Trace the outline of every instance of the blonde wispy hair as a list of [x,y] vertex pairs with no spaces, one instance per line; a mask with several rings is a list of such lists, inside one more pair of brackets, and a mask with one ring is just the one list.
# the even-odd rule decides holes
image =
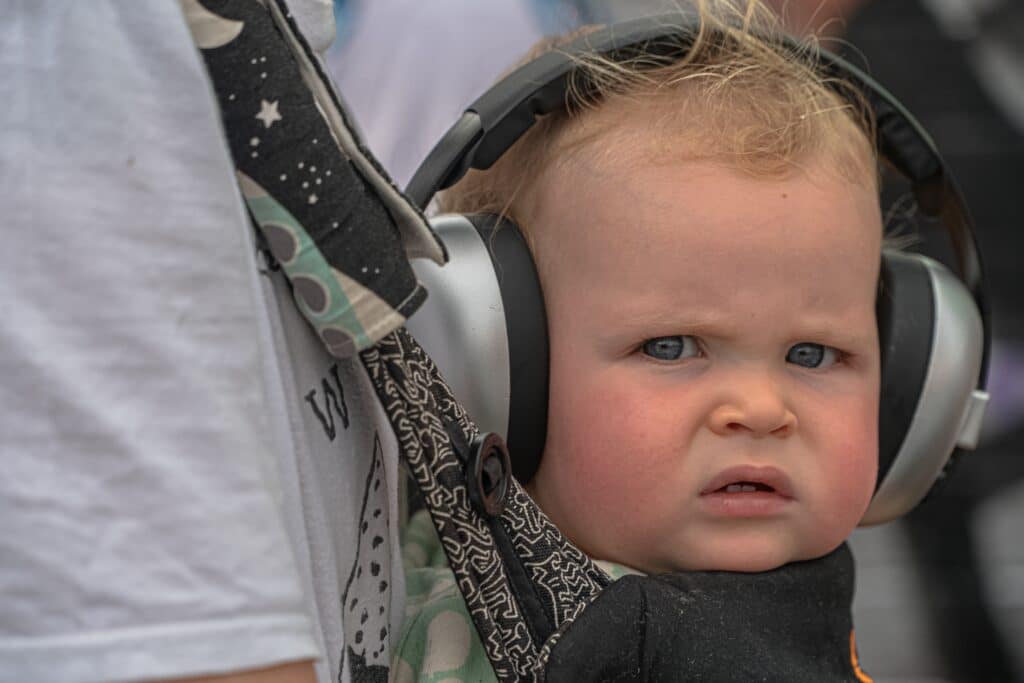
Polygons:
[[[693,0],[696,33],[686,38],[667,38],[613,58],[589,52],[565,52],[575,63],[566,92],[566,107],[539,120],[489,170],[473,170],[438,199],[441,211],[500,214],[514,219],[529,237],[529,209],[537,186],[547,169],[570,162],[581,149],[604,156],[607,163],[617,163],[625,148],[634,159],[647,163],[669,163],[685,160],[714,160],[758,177],[781,178],[813,160],[855,182],[877,184],[877,159],[873,116],[855,87],[830,75],[821,65],[816,44],[785,42],[779,18],[760,0]],[[569,43],[583,38],[597,27],[586,27],[565,36],[542,41],[525,57],[524,62],[552,49],[564,51]],[[625,145],[606,144],[627,117],[643,117],[641,139],[627,140]],[[682,41],[693,44],[680,58]]]

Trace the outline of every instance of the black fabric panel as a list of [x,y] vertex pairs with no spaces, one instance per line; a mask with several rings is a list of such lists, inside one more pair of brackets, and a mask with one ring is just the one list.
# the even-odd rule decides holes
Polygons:
[[[227,45],[201,51],[214,87],[236,168],[252,178],[304,225],[329,264],[371,290],[406,318],[416,310],[427,294],[417,282],[408,263],[397,226],[381,200],[335,142],[329,128],[301,77],[298,63],[266,7],[253,0],[203,0],[209,10],[227,19],[245,21],[244,31]],[[265,107],[263,103],[275,103],[280,119],[269,123],[256,117]]]
[[859,681],[851,660],[851,611],[854,581],[853,559],[845,543],[828,555],[816,560],[789,564],[768,573],[701,572],[677,573],[651,577],[629,576],[610,585],[575,621],[552,651],[546,670],[547,681],[665,681],[829,683]]
[[293,14],[287,8],[286,0],[273,0],[281,7],[293,34],[302,46],[319,78],[329,93],[334,107],[357,148],[376,173],[379,178],[386,182],[395,193],[405,201],[411,211],[416,213],[424,229],[429,232],[433,241],[443,254],[445,264],[448,260],[448,255],[444,244],[433,232],[427,219],[422,213],[420,206],[411,197],[395,184],[390,175],[360,137],[358,127],[351,121],[346,107],[340,95],[334,87],[332,79],[328,77],[320,60],[309,45]]

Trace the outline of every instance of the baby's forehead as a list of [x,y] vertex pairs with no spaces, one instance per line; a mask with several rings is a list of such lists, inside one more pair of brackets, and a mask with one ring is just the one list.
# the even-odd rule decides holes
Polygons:
[[875,188],[856,184],[812,164],[777,178],[761,178],[714,160],[678,160],[672,163],[637,163],[609,165],[585,154],[549,177],[531,227],[539,260],[544,269],[576,270],[580,279],[616,278],[629,291],[653,290],[666,283],[666,303],[671,306],[672,290],[703,291],[708,280],[716,287],[732,287],[736,282],[757,281],[766,287],[844,279],[866,288],[876,279],[881,247],[881,218]]
[[610,97],[593,108],[578,112],[557,129],[549,142],[549,168],[555,169],[581,163],[591,168],[632,167],[643,164],[658,166],[686,161],[715,160],[756,177],[771,178],[783,177],[803,167],[814,165],[818,170],[832,172],[854,182],[878,188],[878,164],[873,145],[856,122],[841,111],[823,112],[815,125],[807,124],[806,115],[793,112],[794,120],[780,119],[769,124],[749,106],[725,110],[688,89],[677,87],[673,89]]

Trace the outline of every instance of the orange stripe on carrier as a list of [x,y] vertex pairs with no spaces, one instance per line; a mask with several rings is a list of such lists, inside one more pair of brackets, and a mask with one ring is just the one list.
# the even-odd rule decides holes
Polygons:
[[862,683],[874,683],[872,678],[861,669],[858,658],[854,631],[851,629],[850,636],[850,657],[853,670],[858,680]]

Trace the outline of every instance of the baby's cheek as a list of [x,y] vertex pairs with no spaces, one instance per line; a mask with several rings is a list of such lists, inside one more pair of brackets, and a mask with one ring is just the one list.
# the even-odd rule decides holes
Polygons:
[[653,484],[664,475],[659,459],[672,457],[670,450],[659,438],[671,421],[662,417],[652,402],[621,388],[606,388],[591,394],[575,405],[575,410],[569,412],[555,429],[561,432],[562,454],[571,464],[571,475],[578,483],[574,494],[583,499],[576,502],[585,505],[632,505],[641,492],[650,492]]
[[874,411],[869,408],[850,415],[845,429],[839,430],[826,462],[827,466],[825,488],[828,492],[837,522],[849,527],[848,534],[859,521],[867,507],[873,494],[878,465],[877,419]]

